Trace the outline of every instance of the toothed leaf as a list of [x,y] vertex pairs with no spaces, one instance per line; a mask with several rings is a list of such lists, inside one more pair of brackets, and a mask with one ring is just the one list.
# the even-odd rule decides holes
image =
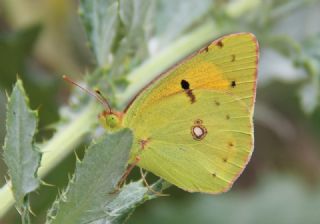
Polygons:
[[113,134],[107,134],[100,138],[97,143],[92,144],[87,150],[86,154],[82,162],[78,162],[74,176],[70,182],[67,189],[54,204],[48,215],[47,223],[66,223],[71,224],[88,223],[106,216],[104,206],[117,197],[118,193],[113,193],[117,184],[125,170],[132,142],[132,133],[128,128]]
[[41,156],[41,153],[37,151],[33,143],[33,139],[37,126],[37,111],[32,111],[29,107],[29,101],[23,88],[22,81],[18,80],[14,87],[11,95],[8,100],[6,124],[6,135],[4,147],[4,160],[8,168],[8,173],[11,180],[13,192],[18,210],[23,210],[24,205],[25,196],[39,187],[39,180],[36,176],[37,169],[38,169]]
[[137,207],[143,203],[149,200],[157,198],[159,196],[154,192],[160,192],[170,186],[170,184],[162,180],[158,181],[150,187],[153,190],[149,192],[149,188],[144,185],[142,180],[133,182],[123,187],[120,192],[118,196],[104,207],[105,212],[106,216],[102,219],[97,220],[93,222],[90,222],[90,224],[118,224],[125,223],[131,215],[135,209]]

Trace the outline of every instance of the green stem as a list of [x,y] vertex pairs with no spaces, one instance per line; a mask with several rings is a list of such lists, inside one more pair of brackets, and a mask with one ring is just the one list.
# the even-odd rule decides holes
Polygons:
[[[126,90],[118,96],[122,106],[126,105],[133,96],[138,93],[139,90],[153,79],[162,71],[186,55],[203,45],[207,42],[215,38],[216,35],[213,23],[206,23],[191,33],[181,38],[175,42],[156,56],[152,58],[131,73],[128,77],[130,84]],[[92,125],[96,123],[97,121],[98,108],[93,104],[89,104],[78,116],[62,129],[57,130],[53,138],[48,141],[43,147],[42,150],[44,154],[41,162],[41,166],[38,172],[39,177],[42,178],[49,172],[71,152],[72,152],[77,145],[81,143],[84,135],[92,131]],[[10,183],[8,183],[0,189],[0,218],[4,216],[9,209],[14,205],[14,199],[10,187]]]
[[22,224],[29,224],[31,223],[30,216],[30,212],[29,212],[27,207],[24,207],[22,211],[21,212],[21,218]]
[[94,124],[97,124],[97,116],[100,107],[97,107],[95,102],[89,104],[82,112],[81,114],[62,130],[58,131],[54,137],[47,143],[43,149],[44,154],[41,161],[41,165],[38,171],[38,175],[41,179],[61,161],[70,154],[73,149],[83,141],[84,136],[92,131]]

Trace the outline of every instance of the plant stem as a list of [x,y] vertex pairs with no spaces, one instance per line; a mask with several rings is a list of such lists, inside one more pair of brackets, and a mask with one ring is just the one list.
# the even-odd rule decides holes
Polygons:
[[22,224],[30,224],[31,222],[30,218],[30,214],[27,207],[24,207],[22,211],[21,212],[21,218]]

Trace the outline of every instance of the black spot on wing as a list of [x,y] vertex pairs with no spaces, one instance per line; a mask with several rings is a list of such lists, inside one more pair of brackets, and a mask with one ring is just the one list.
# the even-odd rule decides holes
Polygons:
[[236,81],[232,80],[234,81],[231,81],[230,86],[233,88],[237,87],[236,86]]
[[221,40],[217,42],[217,46],[220,48],[222,48],[224,45]]
[[190,86],[189,82],[185,80],[181,80],[181,86],[184,90],[188,90],[190,87]]
[[207,53],[209,51],[209,47],[208,46],[200,50],[200,53],[205,53],[203,52]]
[[190,99],[190,102],[193,103],[196,101],[196,98],[192,91],[192,89],[190,89],[190,84],[189,82],[185,80],[181,80],[180,84],[182,89],[184,90],[187,95]]

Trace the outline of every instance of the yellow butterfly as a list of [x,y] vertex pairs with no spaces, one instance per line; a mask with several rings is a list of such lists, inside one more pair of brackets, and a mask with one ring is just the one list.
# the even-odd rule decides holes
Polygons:
[[250,33],[238,33],[225,36],[215,41],[193,54],[174,66],[147,85],[132,101],[122,113],[117,112],[107,109],[100,115],[100,120],[107,129],[113,131],[123,128],[130,128],[134,134],[134,139],[129,162],[142,168],[189,192],[202,192],[214,194],[227,191],[242,172],[247,164],[253,151],[253,115],[255,99],[259,48],[255,36]]

